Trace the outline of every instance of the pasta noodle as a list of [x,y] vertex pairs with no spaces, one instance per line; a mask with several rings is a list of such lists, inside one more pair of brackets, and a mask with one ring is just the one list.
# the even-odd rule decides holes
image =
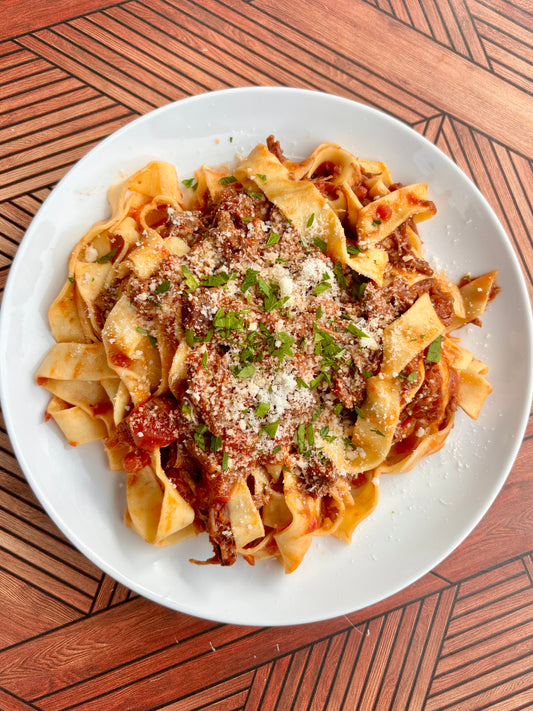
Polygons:
[[436,273],[425,260],[417,224],[436,213],[425,184],[396,184],[382,162],[361,160],[334,143],[321,144],[302,162],[289,161],[272,136],[232,168],[199,167],[194,178],[179,182],[174,166],[154,161],[109,191],[110,218],[93,226],[76,245],[69,260],[67,280],[48,313],[55,342],[37,372],[37,381],[52,393],[47,411],[72,445],[101,440],[112,468],[127,474],[126,523],[152,545],[170,545],[207,530],[214,554],[207,562],[230,565],[241,555],[250,563],[265,558],[278,557],[289,574],[299,566],[314,536],[334,536],[346,542],[379,502],[379,474],[405,472],[442,447],[454,423],[457,407],[476,419],[491,388],[485,377],[488,368],[460,345],[454,330],[479,319],[498,290],[495,271],[454,285],[445,274]]

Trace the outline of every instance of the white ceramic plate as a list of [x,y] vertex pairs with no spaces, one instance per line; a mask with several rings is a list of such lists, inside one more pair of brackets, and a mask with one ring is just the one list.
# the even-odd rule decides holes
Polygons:
[[[19,461],[41,504],[67,537],[96,565],[129,588],[161,604],[197,616],[240,624],[275,625],[309,622],[344,614],[377,602],[415,581],[447,556],[477,524],[498,493],[514,461],[525,427],[531,396],[532,328],[528,297],[515,255],[503,230],[484,198],[467,178],[445,155],[409,127],[369,107],[320,93],[280,88],[246,88],[204,94],[163,107],[136,120],[106,139],[79,162],[55,188],[31,224],[16,255],[5,292],[0,333],[0,380],[7,427]],[[219,164],[245,152],[275,133],[287,155],[301,158],[322,141],[335,141],[361,157],[386,161],[394,179],[405,183],[427,181],[431,198],[437,203],[438,216],[421,225],[421,233],[434,266],[447,269],[453,278],[499,269],[502,291],[484,318],[484,328],[468,327],[462,342],[489,365],[493,391],[477,423],[460,413],[445,449],[408,474],[382,479],[380,506],[357,530],[352,545],[317,538],[299,570],[287,577],[277,562],[269,561],[252,567],[242,561],[232,567],[194,566],[187,560],[211,554],[206,535],[167,549],[152,548],[122,524],[125,501],[124,474],[109,472],[99,444],[70,448],[54,425],[43,420],[48,394],[34,383],[34,372],[53,341],[47,325],[47,309],[65,279],[67,259],[74,244],[96,220],[107,216],[106,188],[154,158],[175,162],[180,178],[189,178],[200,163]]]

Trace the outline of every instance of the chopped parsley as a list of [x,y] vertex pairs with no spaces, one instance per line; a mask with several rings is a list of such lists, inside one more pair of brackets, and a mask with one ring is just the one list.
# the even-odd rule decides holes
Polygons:
[[425,357],[426,362],[439,363],[441,358],[441,347],[442,337],[440,334],[429,346],[427,351],[426,358]]
[[190,179],[186,179],[182,180],[183,185],[187,188],[189,188],[195,191],[197,190],[198,186],[198,182],[193,178],[188,178]]
[[260,418],[263,417],[267,414],[270,409],[270,404],[268,403],[263,402],[259,402],[255,409],[255,415]]
[[346,331],[359,338],[369,338],[368,334],[367,334],[362,330],[355,325],[354,323],[350,322],[346,328]]
[[141,334],[147,336],[152,347],[156,347],[157,341],[156,337],[152,335],[144,328],[139,326],[140,327],[136,327],[136,331]]
[[324,292],[328,289],[332,287],[330,283],[326,281],[323,281],[319,283],[314,287],[313,291],[315,295],[319,295]]
[[200,282],[200,286],[205,287],[215,287],[225,285],[229,281],[235,279],[237,275],[234,273],[229,274],[224,271],[218,273],[209,275],[208,277],[203,278]]
[[261,426],[261,431],[268,435],[271,439],[275,438],[279,425],[280,420],[279,419],[275,421]]
[[347,252],[350,254],[356,255],[357,254],[362,253],[362,250],[358,247],[355,245],[350,245],[352,244],[348,245],[347,246]]
[[271,232],[267,240],[266,245],[268,247],[276,244],[280,241],[281,237],[279,234],[273,231],[274,232]]
[[243,379],[253,377],[255,370],[255,366],[251,364],[246,364],[243,368],[239,369],[235,367],[234,372],[235,377]]
[[318,237],[317,236],[314,240],[314,245],[319,248],[322,252],[326,253],[327,251],[327,243],[322,239]]
[[237,178],[233,175],[229,175],[231,176],[226,176],[222,177],[219,179],[219,183],[223,185],[237,183]]
[[163,280],[157,287],[155,292],[157,295],[165,293],[170,289],[171,285],[171,284],[170,280]]
[[117,253],[118,249],[117,245],[115,247],[111,249],[111,251],[104,255],[100,257],[96,260],[98,264],[104,264],[112,261]]
[[186,285],[190,291],[194,291],[199,285],[197,280],[186,265],[181,265],[181,270],[185,278],[184,280]]

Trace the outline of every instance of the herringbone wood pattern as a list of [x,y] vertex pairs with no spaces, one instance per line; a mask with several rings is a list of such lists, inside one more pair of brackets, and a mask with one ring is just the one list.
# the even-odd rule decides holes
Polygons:
[[[89,0],[78,3],[1,0],[4,20],[0,33],[0,288],[4,285],[13,256],[29,222],[55,183],[97,142],[138,115],[184,96],[231,86],[278,84],[316,89],[345,96],[382,109],[408,123],[447,153],[479,186],[506,228],[533,294],[532,198],[533,188],[532,155],[533,9],[527,0],[365,0],[331,3],[276,0],[132,0],[117,3]],[[533,426],[530,422],[517,462],[499,498],[480,525],[454,554],[412,587],[369,609],[327,622],[284,629],[250,629],[199,620],[163,609],[138,597],[102,573],[65,539],[38,504],[17,464],[2,423],[0,433],[0,709],[162,709],[181,711],[196,709],[399,710],[489,709],[511,711],[533,708],[533,523],[531,485]]]

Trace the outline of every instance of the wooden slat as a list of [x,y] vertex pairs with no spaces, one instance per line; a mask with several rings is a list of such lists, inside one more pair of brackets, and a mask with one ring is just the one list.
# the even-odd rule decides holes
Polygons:
[[[399,23],[386,19],[376,10],[367,7],[367,32],[361,45],[351,42],[348,36],[337,33],[338,21],[356,27],[358,20],[356,6],[344,3],[335,17],[322,11],[322,4],[315,0],[310,0],[308,10],[304,16],[298,13],[298,5],[285,4],[282,0],[259,0],[255,5],[282,19],[289,25],[297,25],[307,34],[312,34],[326,46],[335,46],[340,54],[354,56],[363,63],[371,46],[388,68],[388,75],[396,84],[408,87],[411,91],[420,93],[432,103],[440,105],[443,109],[522,154],[533,154],[533,137],[527,126],[516,117],[529,115],[530,103],[527,95],[480,67],[457,55],[436,48],[429,38],[419,35],[415,38],[410,35],[411,30]],[[406,60],[401,66],[396,62],[399,51]],[[387,38],[393,33],[395,37],[394,48]],[[515,106],[515,111],[508,112],[509,105]],[[449,76],[454,76],[454,82],[450,83]],[[442,93],[442,85],[448,88]]]

